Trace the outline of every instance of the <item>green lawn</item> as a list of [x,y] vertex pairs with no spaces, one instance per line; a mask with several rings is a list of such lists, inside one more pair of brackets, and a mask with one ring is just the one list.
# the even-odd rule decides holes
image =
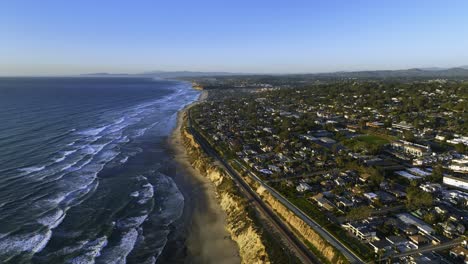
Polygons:
[[382,146],[388,143],[390,141],[383,137],[376,135],[363,135],[351,139],[345,140],[343,143],[344,145],[354,151],[365,151],[371,154],[376,154],[381,150]]

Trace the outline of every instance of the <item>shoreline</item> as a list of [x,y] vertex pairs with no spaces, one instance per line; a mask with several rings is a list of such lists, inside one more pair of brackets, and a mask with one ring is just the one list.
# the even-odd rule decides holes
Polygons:
[[[181,128],[183,124],[183,119],[186,112],[190,107],[206,99],[208,95],[208,91],[202,91],[198,99],[178,112],[176,126],[169,137],[168,142],[169,147],[172,152],[177,175],[175,180],[185,199],[184,206],[184,212],[180,224],[183,231],[179,230],[179,234],[173,234],[176,236],[174,246],[167,248],[167,251],[180,250],[181,246],[185,248],[184,256],[180,263],[222,263],[229,264],[240,263],[239,249],[236,243],[231,237],[226,228],[226,220],[227,216],[221,207],[217,199],[217,193],[211,181],[205,177],[190,164],[181,134]],[[168,261],[174,262],[174,258]]]

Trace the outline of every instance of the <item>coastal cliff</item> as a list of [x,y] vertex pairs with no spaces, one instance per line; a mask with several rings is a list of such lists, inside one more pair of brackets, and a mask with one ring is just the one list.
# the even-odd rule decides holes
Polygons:
[[265,246],[262,240],[262,234],[256,226],[245,199],[239,192],[238,188],[231,179],[222,169],[215,165],[213,161],[203,152],[191,134],[186,131],[185,126],[182,126],[180,130],[182,138],[189,160],[193,167],[212,182],[216,189],[217,197],[221,207],[227,213],[226,227],[232,238],[237,244],[239,248],[239,253],[242,263],[270,263],[270,259]]
[[280,202],[269,193],[264,187],[260,186],[261,187],[256,188],[256,192],[261,196],[263,200],[269,204],[271,208],[277,212],[291,227],[293,227],[298,235],[302,236],[302,238],[310,243],[320,254],[324,258],[331,263],[349,263],[347,259],[337,250],[325,240],[317,233],[307,224],[301,219],[288,209]]

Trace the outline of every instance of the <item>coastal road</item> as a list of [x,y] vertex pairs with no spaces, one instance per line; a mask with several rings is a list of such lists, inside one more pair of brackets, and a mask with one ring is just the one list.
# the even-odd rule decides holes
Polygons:
[[[252,178],[260,184],[285,206],[299,217],[312,228],[329,243],[343,254],[347,258],[350,263],[366,263],[364,261],[338,239],[300,209],[293,204],[287,199],[249,170],[245,168],[241,163],[237,162],[249,173]],[[262,207],[266,207],[271,213],[273,218],[277,218],[279,217],[268,208],[264,203],[262,199],[257,196],[256,192],[250,189],[250,187],[224,159],[220,157],[218,153],[214,150],[204,137],[199,134],[191,125],[191,121],[190,110],[188,112],[189,116],[188,125],[189,130],[194,136],[200,144],[206,153],[207,153],[222,163],[228,173],[246,189],[253,193],[252,195]],[[293,233],[293,237],[297,239]],[[306,251],[310,254],[310,250]],[[284,225],[282,221],[279,222]],[[301,241],[302,246],[304,246]]]
[[322,263],[319,258],[312,253],[307,247],[286,225],[264,202],[258,195],[227,162],[220,158],[217,152],[211,148],[210,144],[192,127],[189,119],[187,123],[189,131],[207,154],[219,161],[226,171],[234,181],[245,196],[248,199],[254,203],[256,209],[264,216],[268,219],[272,226],[276,229],[283,240],[288,243],[289,247],[293,250],[302,263],[311,263],[315,264]]

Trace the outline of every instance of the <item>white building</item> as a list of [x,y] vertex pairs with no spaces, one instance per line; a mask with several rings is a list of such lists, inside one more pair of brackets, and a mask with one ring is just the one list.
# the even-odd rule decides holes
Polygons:
[[468,172],[468,157],[465,156],[463,159],[456,159],[452,160],[452,164],[448,166],[449,169],[457,172],[461,172],[465,173]]
[[306,183],[302,182],[296,187],[296,190],[299,192],[303,192],[312,190],[312,187]]
[[431,153],[431,150],[429,146],[426,146],[406,141],[400,140],[398,140],[391,143],[391,147],[394,149],[402,151],[405,153],[413,156],[420,157]]
[[444,176],[443,179],[443,183],[454,187],[466,190],[468,190],[468,179],[454,177],[452,176]]
[[397,217],[399,219],[403,222],[408,225],[413,225],[417,227],[419,231],[425,234],[430,235],[434,233],[435,232],[433,228],[432,228],[427,224],[423,221],[407,213],[400,213],[402,214],[398,214]]

